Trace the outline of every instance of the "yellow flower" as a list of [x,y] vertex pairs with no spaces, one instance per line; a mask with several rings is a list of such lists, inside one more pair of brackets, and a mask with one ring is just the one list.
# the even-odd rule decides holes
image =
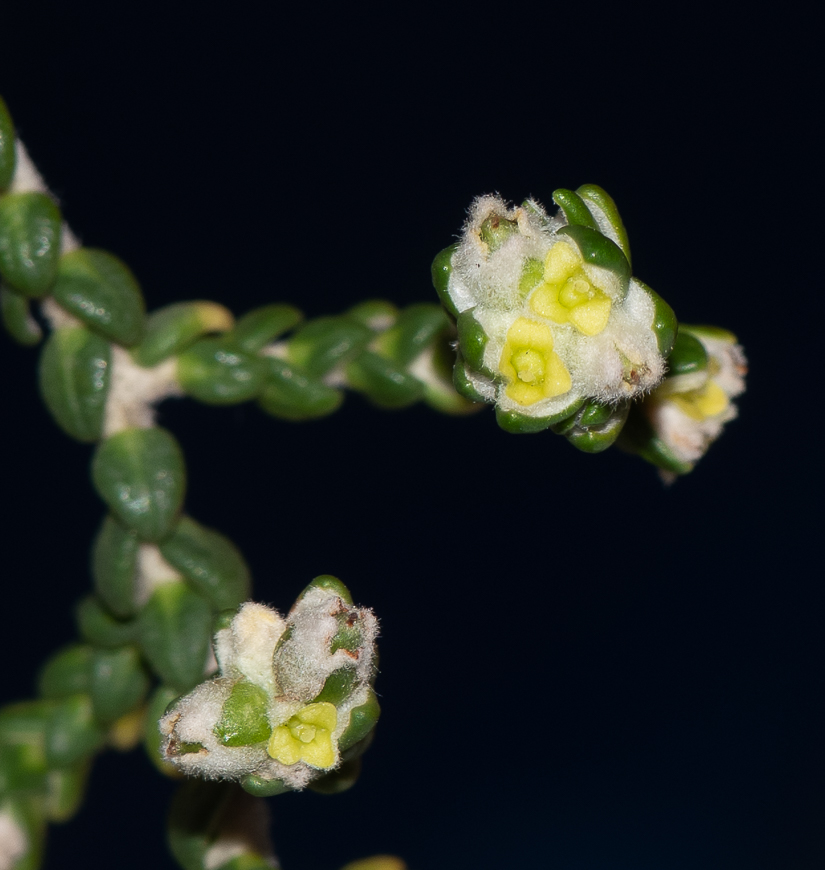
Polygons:
[[612,305],[611,299],[599,288],[593,284],[583,268],[585,262],[578,250],[568,242],[557,242],[546,255],[542,280],[534,290],[530,299],[530,306],[535,313],[559,324],[570,322],[584,335],[595,336],[604,330],[607,325]]
[[500,371],[509,382],[505,390],[507,396],[522,405],[530,405],[542,400],[566,393],[571,389],[572,383],[570,374],[559,356],[553,349],[554,343],[552,331],[549,326],[521,317],[509,329],[499,364]]
[[286,765],[290,765],[303,761],[310,766],[323,769],[332,767],[335,762],[335,752],[332,743],[332,735],[337,723],[337,708],[327,701],[307,705],[284,724],[277,726],[273,731],[268,744],[268,754],[274,759]]

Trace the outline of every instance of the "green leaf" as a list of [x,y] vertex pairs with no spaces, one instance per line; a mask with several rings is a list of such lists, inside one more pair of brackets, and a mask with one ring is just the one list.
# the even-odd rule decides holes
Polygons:
[[485,331],[474,315],[474,308],[458,314],[457,323],[458,337],[461,356],[469,367],[490,377],[490,370],[484,366],[484,354],[488,341],[488,337]]
[[95,720],[91,700],[87,695],[75,695],[60,702],[55,705],[48,719],[45,737],[45,746],[47,761],[50,767],[67,767],[85,759],[103,745],[105,735]]
[[583,399],[575,399],[566,408],[554,414],[543,417],[533,417],[513,411],[506,411],[496,407],[496,417],[498,425],[506,431],[515,434],[528,434],[543,431],[552,425],[567,419],[572,414],[576,412],[583,402]]
[[180,778],[183,774],[172,764],[164,760],[161,753],[161,746],[163,738],[156,724],[164,714],[169,706],[178,698],[180,693],[174,688],[162,685],[153,692],[147,704],[146,717],[147,726],[144,730],[144,748],[149,758],[159,771],[170,778]]
[[309,783],[308,787],[313,791],[323,794],[339,794],[351,788],[357,780],[361,772],[362,760],[358,757],[344,762],[335,770]]
[[570,443],[578,449],[587,453],[597,453],[602,452],[614,444],[621,432],[627,418],[630,407],[630,402],[625,402],[615,407],[609,406],[598,406],[597,403],[592,403],[584,409],[578,417],[577,424],[565,434]]
[[0,273],[8,285],[28,297],[40,297],[47,293],[55,282],[60,256],[61,215],[56,205],[47,194],[36,192],[8,194],[0,200]]
[[576,192],[582,199],[595,218],[601,232],[617,244],[625,256],[629,264],[632,262],[628,237],[621,217],[613,199],[599,185],[585,184],[578,188]]
[[283,333],[292,329],[300,323],[303,318],[301,311],[291,305],[283,304],[272,304],[252,310],[239,319],[232,332],[233,341],[240,349],[249,353],[256,353]]
[[428,347],[439,334],[449,327],[449,321],[442,308],[436,304],[422,303],[407,307],[399,314],[395,324],[384,332],[375,343],[380,353],[403,366],[408,366]]
[[339,749],[342,753],[364,739],[373,731],[380,715],[380,705],[374,692],[370,690],[369,697],[366,703],[351,710],[349,723],[339,740]]
[[93,645],[109,649],[117,648],[132,642],[135,636],[136,624],[134,620],[125,621],[118,619],[106,610],[96,596],[90,595],[80,601],[76,609],[76,614],[80,636]]
[[242,679],[233,688],[222,709],[221,717],[214,729],[215,734],[224,746],[248,746],[269,739],[272,729],[267,717],[269,701],[267,694],[261,687]]
[[364,394],[378,406],[393,409],[406,407],[422,398],[425,388],[417,379],[393,362],[372,351],[365,351],[346,367],[346,380],[351,388]]
[[453,370],[453,385],[460,396],[471,402],[478,403],[484,403],[489,402],[476,388],[473,382],[469,377],[467,373],[467,366],[460,351],[459,350]]
[[89,443],[99,441],[103,430],[106,401],[110,385],[111,361],[111,347],[103,338],[82,327],[64,327],[53,332],[42,349],[39,370],[40,390],[47,407],[63,431],[79,441]]
[[343,394],[338,390],[310,377],[297,366],[293,366],[283,360],[273,357],[267,357],[265,361],[267,368],[267,381],[258,399],[259,404],[265,412],[277,417],[295,421],[321,418],[333,412],[343,403]]
[[654,305],[654,319],[652,328],[656,336],[659,351],[665,358],[670,354],[677,336],[678,324],[674,311],[662,297],[639,279],[632,279],[649,295]]
[[105,519],[93,545],[92,556],[92,571],[96,591],[108,609],[117,616],[123,618],[134,616],[137,611],[136,588],[140,540],[136,532],[126,527],[109,514]]
[[92,479],[97,492],[117,517],[144,540],[155,542],[162,540],[172,531],[183,501],[185,488],[185,473],[183,456],[177,443],[171,434],[161,427],[147,429],[126,429],[108,438],[98,448],[92,461]]
[[670,355],[667,360],[669,376],[688,374],[697,371],[703,371],[707,369],[709,361],[707,352],[703,344],[694,336],[684,329],[679,329]]
[[149,687],[149,680],[141,661],[137,650],[133,647],[124,647],[116,650],[96,650],[92,659],[90,693],[95,715],[102,723],[111,723],[123,715],[135,709],[143,700]]
[[31,314],[29,302],[27,298],[0,286],[0,316],[9,335],[18,343],[24,346],[35,346],[42,338],[43,333],[40,326]]
[[336,577],[329,575],[319,575],[312,580],[302,591],[298,597],[296,603],[305,597],[308,592],[315,589],[321,589],[336,595],[349,605],[353,605],[353,600],[350,592],[346,585]]
[[557,189],[552,196],[553,200],[560,208],[569,224],[584,226],[599,232],[599,228],[593,217],[579,193],[566,189]]
[[16,162],[15,135],[14,125],[6,104],[0,96],[0,192],[5,191],[10,185],[15,174]]
[[281,794],[294,790],[279,779],[274,779],[268,780],[256,775],[247,775],[240,780],[240,784],[244,791],[254,796],[261,797],[267,797]]
[[585,262],[612,272],[618,277],[622,285],[623,291],[626,289],[631,276],[630,264],[620,248],[611,240],[600,233],[587,227],[576,225],[569,225],[559,229],[558,234],[570,237],[576,244]]
[[458,311],[448,292],[449,282],[452,271],[452,258],[458,246],[457,243],[439,252],[433,261],[431,269],[432,281],[435,289],[442,304],[448,313],[454,317],[458,317]]
[[49,821],[57,823],[64,822],[73,817],[80,808],[85,794],[86,786],[91,765],[87,759],[71,766],[49,771],[48,786],[45,803],[45,812]]
[[203,335],[212,332],[225,332],[232,327],[234,319],[230,311],[223,306],[209,301],[193,301],[169,305],[154,312],[147,317],[144,336],[141,342],[133,351],[133,357],[138,364],[145,367],[151,367],[174,355],[179,353]]
[[215,531],[201,526],[190,518],[182,516],[173,534],[160,545],[161,555],[174,567],[179,570],[192,586],[208,600],[216,610],[234,609],[250,596],[251,582],[248,568],[241,554],[229,539]]
[[360,323],[342,316],[317,318],[297,331],[288,344],[287,355],[289,361],[299,366],[311,377],[321,377],[337,366],[346,363],[364,348],[373,337],[372,331]]
[[171,582],[158,587],[138,617],[138,641],[145,657],[162,681],[173,687],[182,694],[188,691],[203,679],[211,640],[213,624],[213,614],[208,602],[182,582]]
[[311,703],[328,702],[337,706],[343,703],[352,693],[358,683],[358,676],[354,667],[344,667],[335,671],[327,677],[322,690],[317,697],[313,699]]
[[95,331],[118,344],[130,346],[141,340],[144,327],[144,304],[139,285],[128,267],[112,254],[101,250],[81,248],[64,255],[61,259],[53,294],[59,304]]
[[91,676],[92,648],[88,646],[76,644],[65,648],[53,656],[42,668],[38,681],[38,691],[41,696],[48,699],[62,699],[78,693],[88,693]]
[[250,400],[256,397],[263,387],[266,368],[262,358],[238,350],[227,337],[203,338],[179,355],[177,367],[178,379],[183,390],[192,397],[207,404],[218,405],[234,404]]

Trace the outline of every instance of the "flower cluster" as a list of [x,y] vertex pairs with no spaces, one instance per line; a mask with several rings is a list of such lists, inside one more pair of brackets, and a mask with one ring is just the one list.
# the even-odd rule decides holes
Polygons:
[[439,255],[433,265],[434,282],[443,304],[456,321],[459,339],[454,379],[457,390],[470,400],[494,403],[500,425],[509,431],[529,432],[558,426],[577,446],[594,451],[606,448],[618,434],[630,401],[651,391],[661,381],[675,335],[676,319],[666,302],[632,275],[626,234],[613,200],[600,188],[588,184],[575,191],[559,190],[553,194],[560,213],[552,217],[534,200],[512,208],[497,196],[483,196],[474,202],[459,242]]
[[346,587],[334,577],[317,577],[298,599],[286,619],[264,605],[248,602],[215,633],[214,651],[221,672],[172,704],[160,721],[164,756],[186,773],[208,778],[237,780],[252,794],[273,794],[305,786],[357,757],[366,747],[380,711],[373,689],[377,622],[371,610],[354,607]]

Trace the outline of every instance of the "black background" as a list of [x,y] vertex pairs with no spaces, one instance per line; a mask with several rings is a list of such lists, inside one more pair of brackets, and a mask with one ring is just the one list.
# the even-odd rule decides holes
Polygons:
[[[332,870],[360,855],[384,851],[404,855],[412,868],[815,868],[825,862],[825,753],[822,740],[823,604],[818,508],[822,483],[818,359],[822,314],[815,181],[808,155],[816,103],[805,89],[813,66],[788,7],[768,22],[683,3],[655,12],[530,4],[429,11],[418,5],[289,9],[253,4],[156,12],[142,5],[66,6],[2,14],[0,87],[23,138],[83,242],[121,255],[140,279],[150,309],[185,298],[219,300],[238,313],[271,301],[293,301],[310,316],[339,312],[363,298],[382,297],[401,305],[432,298],[429,261],[458,231],[472,196],[494,190],[514,201],[593,181],[615,197],[631,236],[635,272],[668,299],[684,322],[714,322],[736,331],[749,354],[751,372],[740,415],[692,475],[665,489],[650,466],[618,452],[586,457],[550,434],[516,437],[498,431],[491,412],[454,420],[422,408],[384,414],[353,395],[332,418],[300,426],[268,419],[252,405],[216,410],[186,400],[164,403],[158,419],[178,436],[188,457],[190,514],[233,538],[251,563],[257,597],[284,610],[313,575],[334,573],[382,617],[381,724],[358,785],[343,796],[292,795],[271,799],[276,847],[287,870]],[[40,660],[74,637],[72,606],[89,586],[87,549],[104,513],[87,480],[90,448],[72,443],[52,425],[35,394],[36,354],[2,337],[3,699],[30,695]],[[172,788],[138,753],[100,757],[79,816],[51,832],[46,870],[80,857],[86,867],[172,867],[163,845],[163,819]]]

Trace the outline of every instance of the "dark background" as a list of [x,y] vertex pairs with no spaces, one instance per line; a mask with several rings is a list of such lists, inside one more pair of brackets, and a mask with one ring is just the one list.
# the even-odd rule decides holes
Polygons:
[[[2,15],[0,86],[22,136],[83,242],[121,255],[140,279],[150,309],[182,299],[214,298],[239,313],[271,301],[295,302],[310,316],[339,312],[363,298],[382,297],[401,305],[432,298],[428,264],[458,231],[473,195],[495,191],[514,201],[593,181],[616,198],[629,231],[636,273],[668,299],[684,322],[715,322],[738,333],[752,367],[740,415],[692,475],[665,489],[650,466],[617,452],[586,457],[550,434],[516,437],[498,431],[491,412],[454,420],[422,408],[384,414],[353,395],[332,418],[301,426],[268,419],[252,405],[213,410],[186,400],[163,404],[158,420],[178,436],[188,457],[190,514],[233,538],[252,564],[256,597],[284,609],[317,573],[336,573],[382,617],[381,724],[358,786],[343,796],[293,795],[271,799],[275,842],[286,870],[332,870],[357,856],[386,850],[406,857],[412,870],[491,868],[819,868],[825,860],[825,752],[822,739],[823,605],[818,509],[822,484],[818,382],[822,289],[812,267],[821,257],[812,160],[812,63],[788,6],[767,22],[687,4],[652,13],[532,4],[428,11],[419,5],[289,9],[250,4],[154,14],[142,5],[56,7]],[[2,336],[3,556],[3,700],[30,695],[40,660],[74,637],[72,605],[89,588],[88,547],[104,513],[88,482],[89,448],[72,443],[52,425],[35,394],[36,355]],[[163,819],[172,788],[138,753],[98,759],[86,802],[75,820],[52,831],[46,868],[63,867],[71,855],[90,868],[172,867],[163,847]]]

